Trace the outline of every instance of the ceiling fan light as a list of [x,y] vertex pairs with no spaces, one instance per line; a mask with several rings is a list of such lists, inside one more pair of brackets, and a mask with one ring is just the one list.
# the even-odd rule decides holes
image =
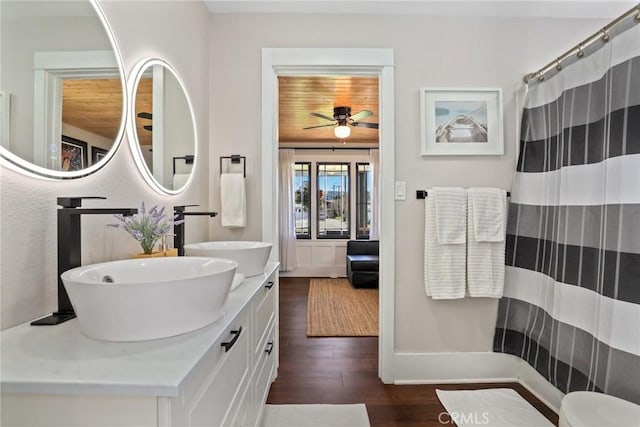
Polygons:
[[337,138],[342,139],[346,138],[350,136],[351,130],[349,126],[345,125],[341,125],[334,128],[334,133]]

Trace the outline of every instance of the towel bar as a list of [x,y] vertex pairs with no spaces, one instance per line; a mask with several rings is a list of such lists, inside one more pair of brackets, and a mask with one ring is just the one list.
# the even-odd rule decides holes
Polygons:
[[[425,190],[417,190],[416,193],[416,199],[424,199],[428,196],[428,192]],[[506,193],[507,197],[511,197],[511,193],[509,191]]]
[[221,175],[222,173],[222,165],[223,159],[229,159],[231,164],[238,164],[242,162],[243,164],[243,175],[246,179],[246,156],[237,155],[233,154],[235,155],[225,156],[221,156],[220,159],[220,166],[219,170]]
[[193,165],[195,157],[194,155],[186,155],[182,157],[173,157],[173,175],[177,174],[176,173],[176,160],[184,160],[186,165]]

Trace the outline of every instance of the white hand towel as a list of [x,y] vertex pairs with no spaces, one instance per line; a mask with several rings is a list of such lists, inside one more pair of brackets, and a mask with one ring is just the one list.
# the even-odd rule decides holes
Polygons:
[[467,263],[467,291],[469,296],[476,297],[482,297],[501,298],[503,294],[505,266],[505,221],[507,214],[506,192],[500,189],[470,188],[468,194]]
[[470,220],[473,220],[473,225],[475,232],[474,236],[477,241],[482,242],[500,242],[505,240],[506,191],[498,188],[470,188],[468,191],[469,198],[468,203],[473,209],[473,216],[469,216]]
[[466,209],[467,197],[465,189],[454,187],[441,187],[430,190],[427,198],[432,198],[435,203],[435,218],[438,243],[443,244],[463,244],[466,240]]
[[246,227],[246,199],[245,180],[243,174],[233,173],[221,174],[221,186],[220,190],[221,198],[221,224],[225,227]]
[[434,299],[453,299],[464,298],[466,281],[466,248],[464,242],[453,244],[440,244],[437,238],[436,225],[436,201],[430,196],[425,198],[425,243],[424,266],[424,277],[426,294]]
[[185,186],[191,174],[190,174],[184,173],[186,174],[175,174],[173,177],[173,182],[172,184],[173,190],[178,190]]

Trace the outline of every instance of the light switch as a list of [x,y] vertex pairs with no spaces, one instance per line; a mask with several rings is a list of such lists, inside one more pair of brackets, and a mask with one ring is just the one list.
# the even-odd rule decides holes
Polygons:
[[406,182],[395,182],[395,199],[398,200],[406,200]]

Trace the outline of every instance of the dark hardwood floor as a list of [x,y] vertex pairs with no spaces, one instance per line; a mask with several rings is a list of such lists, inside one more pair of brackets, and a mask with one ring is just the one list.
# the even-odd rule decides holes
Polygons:
[[385,385],[377,377],[378,338],[371,337],[306,338],[306,310],[309,282],[308,278],[280,278],[280,359],[277,380],[272,384],[267,403],[272,404],[336,404],[365,403],[372,426],[434,426],[452,425],[435,393],[435,389],[465,389],[499,387],[512,387],[557,426],[558,416],[519,384],[403,385]]

